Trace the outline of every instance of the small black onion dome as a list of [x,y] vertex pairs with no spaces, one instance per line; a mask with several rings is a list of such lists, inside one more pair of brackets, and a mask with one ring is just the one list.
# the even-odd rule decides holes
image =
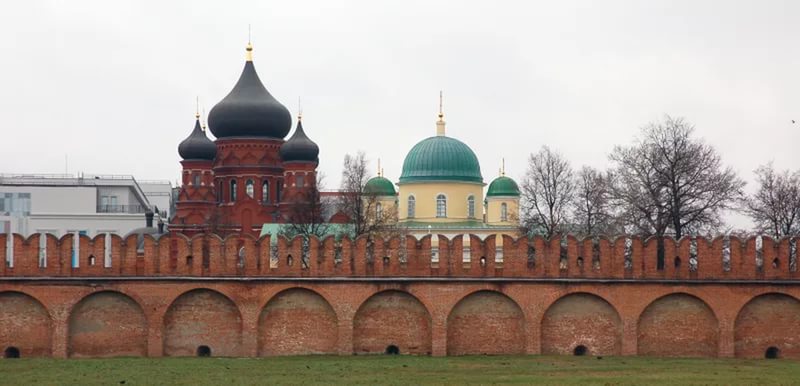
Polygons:
[[303,129],[301,120],[298,120],[297,128],[291,138],[282,145],[280,149],[280,153],[281,159],[285,162],[293,161],[318,162],[319,148],[317,144],[307,137]]
[[216,146],[205,134],[201,128],[199,118],[196,121],[194,128],[190,135],[179,144],[178,149],[179,154],[184,160],[188,160],[192,159],[197,160],[214,160],[217,150]]
[[[235,137],[263,137],[283,139],[289,132],[291,128],[291,116],[287,108],[279,102],[269,93],[260,80],[254,67],[252,60],[248,59],[237,83],[227,96],[213,107],[209,113],[208,120],[211,132],[218,138]],[[248,53],[253,49],[248,45]]]

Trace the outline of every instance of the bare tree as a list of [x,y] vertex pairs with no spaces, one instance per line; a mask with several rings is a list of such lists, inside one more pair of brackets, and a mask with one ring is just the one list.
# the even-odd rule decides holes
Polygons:
[[279,233],[290,239],[298,235],[302,236],[307,239],[311,236],[322,237],[328,234],[330,226],[326,221],[324,214],[328,212],[328,207],[329,203],[321,198],[320,192],[324,189],[324,175],[318,172],[316,180],[312,185],[285,198],[287,209],[283,217],[284,223],[280,228]]
[[541,233],[548,237],[564,230],[569,207],[573,197],[575,186],[572,169],[568,161],[560,153],[553,151],[548,146],[543,146],[539,152],[530,155],[528,162],[528,168],[522,183],[522,223],[528,232]]
[[659,268],[663,265],[663,237],[669,230],[678,239],[688,232],[698,232],[716,229],[722,225],[721,215],[724,210],[731,209],[741,196],[744,183],[730,167],[723,167],[721,160],[714,148],[700,140],[692,138],[694,127],[683,119],[666,116],[663,121],[648,124],[642,130],[641,137],[630,147],[616,147],[609,158],[616,163],[616,182],[613,190],[615,198],[623,210],[629,227],[638,230],[640,234],[658,236],[659,246]]
[[339,210],[343,212],[350,220],[352,224],[354,236],[370,233],[375,224],[369,217],[376,209],[377,200],[371,199],[365,199],[367,195],[365,190],[367,181],[372,177],[368,171],[368,163],[364,151],[360,151],[354,155],[346,154],[344,158],[341,185],[341,193],[339,201]]
[[755,223],[755,230],[760,233],[767,233],[775,237],[780,237],[800,234],[800,170],[792,173],[788,170],[780,172],[775,170],[773,163],[761,166],[755,170],[757,181],[759,185],[758,190],[751,196],[743,200],[744,211]]
[[601,234],[616,233],[617,229],[611,203],[612,196],[611,188],[613,173],[604,173],[592,167],[584,166],[577,174],[574,200],[573,205],[574,226],[577,233],[586,236]]

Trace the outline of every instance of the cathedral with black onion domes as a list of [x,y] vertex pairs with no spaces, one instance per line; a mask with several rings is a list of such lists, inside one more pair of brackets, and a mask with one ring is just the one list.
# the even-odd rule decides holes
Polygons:
[[271,95],[259,78],[252,59],[252,45],[248,43],[245,65],[239,79],[229,94],[212,108],[208,116],[209,129],[216,139],[213,143],[208,137],[197,113],[194,127],[189,136],[178,145],[178,152],[182,159],[182,182],[176,202],[176,211],[170,225],[170,230],[188,234],[194,234],[208,231],[220,233],[240,232],[258,235],[264,223],[285,223],[290,201],[312,195],[305,194],[314,188],[319,157],[319,147],[305,133],[299,116],[294,134],[286,141],[292,125],[292,117],[287,108]]

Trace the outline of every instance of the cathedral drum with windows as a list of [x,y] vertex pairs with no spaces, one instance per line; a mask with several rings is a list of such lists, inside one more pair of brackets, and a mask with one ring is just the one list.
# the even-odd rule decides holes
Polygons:
[[[484,198],[484,182],[478,159],[470,147],[459,140],[446,135],[444,116],[440,109],[436,127],[436,135],[425,139],[416,144],[406,156],[398,184],[397,207],[399,225],[418,237],[427,234],[442,234],[451,237],[461,234],[475,234],[482,238],[492,234],[519,237],[519,204],[520,192],[516,182],[501,171],[500,176],[491,182]],[[389,198],[389,187],[383,189]]]

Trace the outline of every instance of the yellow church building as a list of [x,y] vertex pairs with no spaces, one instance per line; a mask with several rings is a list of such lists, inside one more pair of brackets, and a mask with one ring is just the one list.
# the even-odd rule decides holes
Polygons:
[[485,185],[478,159],[470,147],[457,139],[447,135],[441,104],[436,127],[436,135],[418,142],[407,154],[404,161],[401,175],[396,185],[380,174],[367,182],[365,191],[377,200],[376,212],[396,211],[397,225],[418,238],[428,234],[442,234],[450,238],[460,234],[475,234],[483,239],[492,233],[499,236],[505,234],[516,237],[520,234],[519,221],[519,209],[520,191],[517,183],[501,170],[500,175],[490,183],[484,195]]

